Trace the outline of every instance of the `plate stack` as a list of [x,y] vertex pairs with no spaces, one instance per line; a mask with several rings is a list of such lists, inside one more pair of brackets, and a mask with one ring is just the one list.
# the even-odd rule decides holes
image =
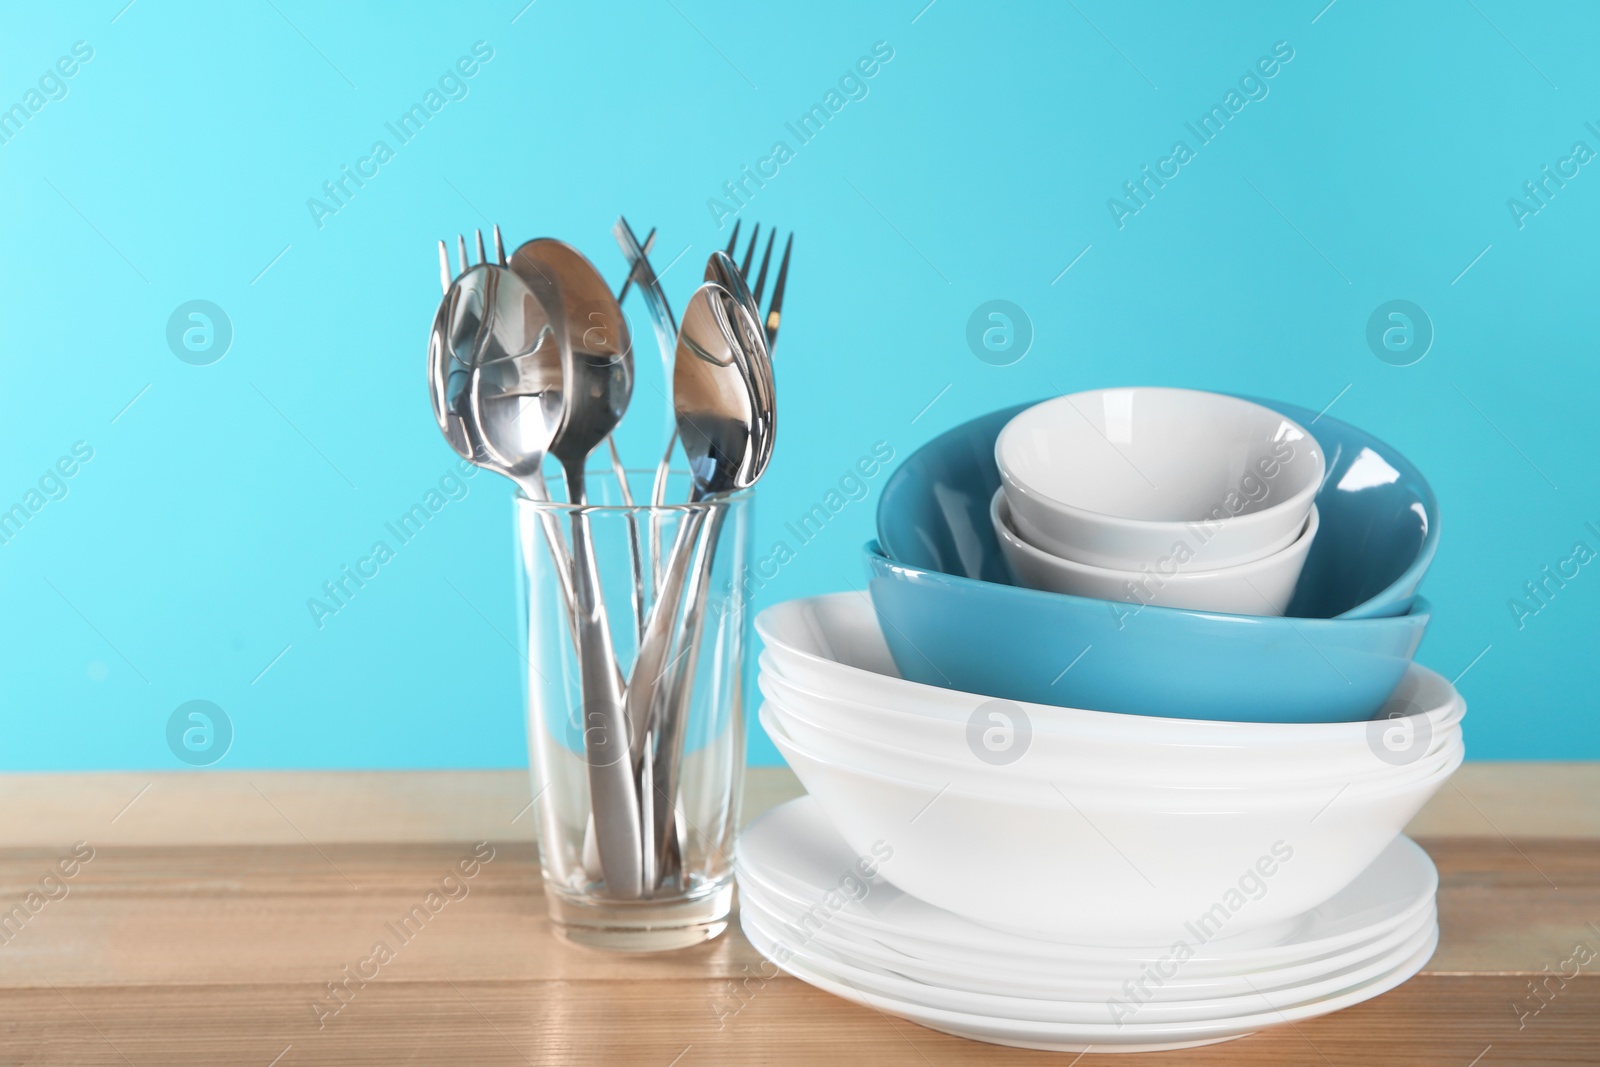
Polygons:
[[769,812],[744,831],[738,862],[742,928],[755,948],[789,973],[823,990],[946,1033],[993,1043],[1060,1052],[1137,1052],[1191,1047],[1243,1036],[1264,1027],[1310,1018],[1371,998],[1405,981],[1427,961],[1436,946],[1436,870],[1424,851],[1401,836],[1347,888],[1270,937],[1208,938],[1202,927],[1186,930],[1167,946],[1128,950],[1061,944],[997,932],[903,894],[873,869],[893,864],[892,847],[880,848],[883,858],[853,855],[814,800],[806,796]]
[[[1005,560],[996,508],[1006,497],[994,444],[1016,409],[960,426],[909,458],[884,489],[870,590],[781,603],[759,615],[761,723],[810,794],[757,819],[741,837],[736,861],[744,929],[755,947],[785,971],[838,995],[946,1032],[1002,1044],[1061,1051],[1135,1051],[1205,1044],[1337,1010],[1385,992],[1421,969],[1437,943],[1434,866],[1400,831],[1462,762],[1464,701],[1447,680],[1410,661],[1428,614],[1415,590],[1436,545],[1437,513],[1425,482],[1393,450],[1345,425],[1313,419],[1320,489],[1285,527],[1305,562],[1279,599],[1288,615],[1245,615],[1028,588]],[[1140,438],[1140,390],[1100,407],[1104,438]],[[1267,472],[1251,451],[1276,447],[1271,434],[1240,434],[1228,469]],[[1324,661],[1324,672],[1309,668],[1306,648]]]

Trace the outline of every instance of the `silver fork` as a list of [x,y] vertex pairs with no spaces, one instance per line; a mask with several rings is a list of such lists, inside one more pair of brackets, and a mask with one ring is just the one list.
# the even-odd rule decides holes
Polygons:
[[[793,233],[787,239],[768,308],[761,321],[767,343],[769,358],[775,350],[793,245]],[[762,298],[777,231],[771,231],[755,283],[751,286],[749,277],[760,232],[760,225],[756,223],[739,270],[759,306]],[[651,503],[658,508],[663,505],[674,450],[679,440],[674,426],[656,470]],[[648,263],[647,249],[637,257],[633,273],[642,277],[654,274]],[[737,220],[725,252],[731,259],[736,249],[741,224]]]
[[[762,322],[770,356],[774,351],[781,318],[781,311],[786,289],[787,276],[792,254],[793,236],[792,232],[787,239],[775,281],[772,298]],[[763,294],[775,242],[776,230],[770,231],[757,276],[752,284],[750,276],[755,250],[759,241],[760,227],[758,222],[753,228],[743,261],[740,265],[740,271],[759,307]],[[730,258],[734,257],[741,223],[737,219],[729,241],[724,251]]]

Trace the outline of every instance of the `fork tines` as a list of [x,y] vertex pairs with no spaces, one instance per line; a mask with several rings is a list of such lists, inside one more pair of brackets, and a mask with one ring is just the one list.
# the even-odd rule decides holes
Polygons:
[[[762,324],[767,340],[769,352],[773,349],[781,319],[781,309],[786,288],[787,275],[792,251],[793,233],[787,239],[774,286],[771,303]],[[768,240],[751,293],[758,305],[762,298],[775,241],[776,229],[768,230]],[[748,286],[761,230],[759,222],[752,230],[739,271]],[[737,250],[741,223],[737,219],[729,241],[724,251],[731,259]]]

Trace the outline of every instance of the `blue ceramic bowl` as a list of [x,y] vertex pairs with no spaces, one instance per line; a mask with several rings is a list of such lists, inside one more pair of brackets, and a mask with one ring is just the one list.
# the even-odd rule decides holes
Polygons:
[[941,435],[908,458],[887,482],[878,509],[879,544],[868,545],[872,597],[895,662],[908,679],[988,696],[1125,713],[1235,721],[1288,722],[1356,721],[1372,717],[1400,682],[1427,625],[1429,606],[1414,593],[1437,548],[1437,504],[1423,476],[1397,451],[1350,425],[1292,405],[1263,402],[1310,429],[1324,449],[1328,474],[1317,499],[1322,525],[1285,618],[1255,617],[1116,603],[1012,586],[990,523],[988,505],[1000,482],[993,455],[994,439],[1024,404],[972,420]]
[[907,679],[989,697],[1133,714],[1243,722],[1346,722],[1372,718],[1399,684],[1421,640],[1429,618],[1427,602],[1418,596],[1405,616],[1368,619],[1319,619],[1233,615],[1133,605],[1034,590],[904,565],[888,558],[874,541],[867,546],[871,596],[895,664]]
[[[1286,614],[1301,619],[1361,619],[1405,615],[1416,591],[1437,550],[1440,517],[1433,492],[1419,471],[1395,449],[1353,426],[1293,405],[1255,399],[1307,427],[1325,451],[1327,475],[1316,499],[1321,524]],[[1012,417],[1032,404],[1022,404],[974,419],[936,437],[906,459],[886,482],[877,510],[878,541],[890,559],[910,567],[1009,585],[1011,581],[989,519],[990,502],[1001,482],[994,458],[995,439]],[[1147,607],[1145,613],[1177,610]]]

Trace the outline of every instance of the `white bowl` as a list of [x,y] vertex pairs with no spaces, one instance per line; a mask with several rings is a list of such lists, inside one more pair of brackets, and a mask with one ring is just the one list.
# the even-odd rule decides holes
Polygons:
[[[1232,796],[1248,799],[1267,789],[1381,788],[1406,779],[1424,777],[1458,755],[1464,744],[1459,722],[1431,729],[1430,745],[1402,762],[1386,762],[1370,749],[1352,760],[1322,759],[1316,746],[1233,750],[1218,758],[1203,746],[1166,746],[1152,759],[1149,744],[1084,741],[1071,735],[1031,734],[1002,709],[978,719],[977,727],[909,716],[864,728],[846,707],[828,706],[789,686],[775,673],[763,670],[758,684],[770,713],[795,742],[822,758],[935,787],[950,785],[987,795],[1051,799],[1051,789],[1142,789],[1171,796],[1182,790],[1213,798]],[[897,731],[907,718],[917,725]]]
[[[988,763],[978,752],[988,755],[980,739],[964,758],[944,758],[898,744],[887,744],[836,730],[771,696],[765,681],[763,714],[799,747],[822,759],[847,767],[924,786],[931,790],[954,788],[985,797],[1053,804],[1065,793],[1076,800],[1091,794],[1109,800],[1160,803],[1175,810],[1223,805],[1245,809],[1285,801],[1323,802],[1337,792],[1385,790],[1432,776],[1447,764],[1461,761],[1465,746],[1458,726],[1446,732],[1434,752],[1403,765],[1390,766],[1371,759],[1379,768],[1356,773],[1312,773],[1299,777],[1214,773],[1206,780],[1176,783],[1159,770],[1140,766],[1136,745],[1131,745],[1115,760],[1114,773],[1075,774],[1039,756],[1031,745],[1014,762]],[[1009,726],[996,723],[994,729],[1009,730]],[[1007,759],[1016,751],[999,751]]]
[[1216,569],[1256,560],[1289,546],[1301,532],[1326,468],[1322,449],[1305,429],[1277,412],[1234,397],[1183,389],[1138,387],[1099,390],[1062,396],[1025,410],[1004,427],[995,444],[995,456],[1017,529],[1028,542],[1052,554],[1101,567],[1136,571],[1172,554],[1177,544],[1186,545],[1196,567]]
[[[1360,770],[1377,760],[1399,762],[1430,750],[1433,735],[1462,718],[1466,704],[1446,679],[1414,663],[1375,721],[1331,723],[1266,723],[1163,718],[1011,701],[1001,702],[1026,718],[1035,739],[1062,734],[1074,744],[1091,742],[1139,745],[1139,760],[1170,775],[1181,775],[1200,758],[1222,775],[1244,773],[1260,765],[1267,750],[1277,759],[1292,760],[1295,753],[1312,755],[1314,766]],[[845,702],[834,714],[858,721],[863,730],[879,721],[878,711],[966,725],[993,704],[991,697],[909,681],[898,676],[868,595],[849,592],[795,599],[764,609],[754,621],[765,646],[764,656],[782,678],[828,702]],[[904,724],[890,716],[885,729],[896,730]],[[1390,713],[1403,713],[1404,720],[1387,721]]]
[[881,876],[905,892],[981,924],[1016,932],[1096,944],[1157,944],[1179,937],[1189,926],[1226,928],[1230,935],[1283,922],[1328,900],[1370,864],[1460,764],[1456,757],[1432,776],[1391,788],[1282,795],[1262,804],[1170,804],[1141,790],[1061,792],[1058,800],[1031,802],[980,796],[951,787],[936,789],[828,761],[798,746],[767,714],[762,722],[794,771],[847,843],[861,856],[892,848],[893,861],[882,864]]
[[1396,694],[1393,709],[1399,717],[1363,724],[1362,734],[1337,741],[1324,737],[1227,740],[1218,737],[1125,735],[1087,725],[1038,720],[1020,704],[975,699],[962,719],[899,710],[828,695],[793,680],[773,648],[760,655],[758,684],[763,697],[816,728],[836,735],[840,744],[864,742],[951,762],[973,764],[979,746],[993,753],[1006,738],[985,734],[993,729],[1010,730],[1016,756],[1003,761],[1030,775],[1114,785],[1143,779],[1165,785],[1195,787],[1286,782],[1359,781],[1391,774],[1435,755],[1460,739],[1465,704],[1448,682],[1433,672],[1415,665]]
[[1004,558],[1018,584],[1031,588],[1106,600],[1245,615],[1282,616],[1290,601],[1319,525],[1317,508],[1313,505],[1299,536],[1288,546],[1256,560],[1218,569],[1194,569],[1191,558],[1183,553],[1169,554],[1134,571],[1095,566],[1058,556],[1027,542],[1013,529],[1011,512],[1003,486],[992,498],[990,517]]

